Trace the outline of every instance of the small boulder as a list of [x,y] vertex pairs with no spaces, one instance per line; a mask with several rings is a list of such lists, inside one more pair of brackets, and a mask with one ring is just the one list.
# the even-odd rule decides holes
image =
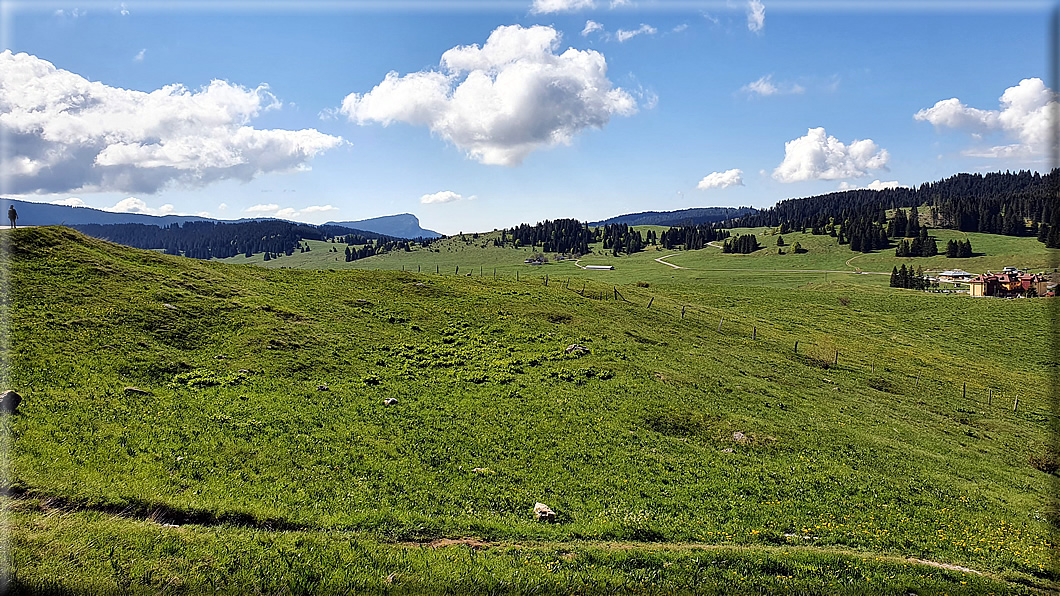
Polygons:
[[533,511],[536,520],[550,523],[554,523],[556,520],[556,515],[553,510],[543,503],[537,502],[534,507]]
[[137,387],[125,387],[123,391],[127,394],[132,395],[152,395],[149,391],[141,389]]
[[565,350],[565,354],[582,354],[589,353],[588,348],[578,344],[573,344],[568,346]]
[[247,369],[240,369],[239,368],[238,373],[243,374],[249,374],[251,370]]
[[738,443],[743,444],[747,443],[750,439],[743,433],[738,431],[733,433],[733,440]]
[[215,356],[215,359],[219,360],[223,360],[226,359],[226,356],[219,354]]
[[734,449],[732,448],[726,448],[721,450],[722,453],[734,453]]
[[23,398],[15,390],[8,390],[0,394],[0,411],[15,414]]
[[170,309],[175,310],[178,308],[177,307],[171,304],[167,303],[163,303],[163,305],[164,307]]
[[322,384],[317,386],[317,390],[320,391],[328,391],[329,389],[327,385],[326,384]]
[[384,404],[389,406],[392,405],[397,405],[399,401],[395,398],[385,398],[383,401]]

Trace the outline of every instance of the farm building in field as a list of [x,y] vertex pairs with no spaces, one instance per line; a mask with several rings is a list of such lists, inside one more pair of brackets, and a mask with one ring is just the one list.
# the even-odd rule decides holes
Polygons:
[[989,273],[976,276],[969,281],[970,291],[971,296],[985,296],[1006,297],[1022,295],[1032,291],[1039,296],[1044,296],[1047,291],[1047,280],[1040,275],[1025,273]]
[[608,265],[588,265],[583,268],[589,270],[614,270],[614,266]]
[[943,282],[966,283],[971,280],[974,276],[973,274],[959,269],[955,270],[949,270],[939,273],[937,277],[939,281]]

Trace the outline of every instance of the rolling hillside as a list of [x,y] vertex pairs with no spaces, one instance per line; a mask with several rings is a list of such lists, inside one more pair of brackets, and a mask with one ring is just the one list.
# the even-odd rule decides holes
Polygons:
[[[618,277],[593,277],[567,263],[479,272],[339,270],[280,270],[189,259],[121,247],[61,227],[2,231],[9,291],[9,386],[24,396],[19,414],[0,417],[11,447],[2,471],[12,557],[11,588],[29,592],[279,592],[506,593],[633,592],[1026,593],[1060,586],[1055,554],[1058,421],[1050,388],[1055,372],[1049,341],[1053,300],[975,300],[891,289],[849,278],[764,287],[719,275],[669,269],[649,253],[625,258],[643,268]],[[532,510],[539,501],[556,510],[556,523],[536,522]],[[327,251],[315,249],[278,259],[282,263]],[[410,251],[364,259],[378,264]],[[551,274],[561,267],[582,277]]]

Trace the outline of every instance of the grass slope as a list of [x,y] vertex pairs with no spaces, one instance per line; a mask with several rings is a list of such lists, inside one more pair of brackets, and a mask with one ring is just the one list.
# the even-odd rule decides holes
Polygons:
[[[619,288],[626,301],[591,299],[614,291],[582,271],[587,290],[533,277],[441,275],[395,271],[276,270],[197,261],[123,248],[58,227],[10,231],[10,384],[26,397],[19,415],[0,419],[11,445],[4,468],[15,587],[25,590],[341,591],[345,590],[547,592],[726,590],[999,593],[1057,587],[1055,475],[1047,472],[1058,424],[1048,387],[1055,365],[1047,340],[1050,300],[976,300],[846,283],[769,288],[700,276]],[[432,540],[467,538],[489,543],[485,549],[423,547]],[[988,573],[984,576],[913,564],[908,557],[958,564]],[[558,511],[558,524],[537,524],[529,511],[540,500]],[[589,348],[585,356],[564,352],[574,342]]]

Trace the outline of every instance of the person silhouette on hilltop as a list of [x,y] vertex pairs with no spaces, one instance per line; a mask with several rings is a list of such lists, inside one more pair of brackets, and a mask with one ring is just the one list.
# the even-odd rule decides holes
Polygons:
[[10,205],[8,212],[8,216],[10,221],[10,228],[16,228],[17,213],[15,209],[14,205]]

